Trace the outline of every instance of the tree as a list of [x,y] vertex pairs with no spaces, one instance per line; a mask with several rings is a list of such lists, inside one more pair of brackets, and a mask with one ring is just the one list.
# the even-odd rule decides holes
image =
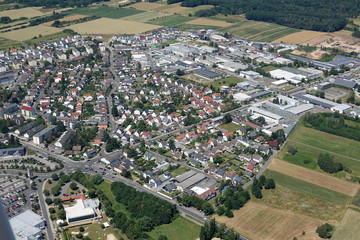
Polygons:
[[344,168],[342,163],[338,161],[334,160],[334,157],[329,155],[330,154],[320,154],[318,158],[318,164],[321,169],[326,172],[331,173],[335,173],[343,170]]
[[213,213],[214,211],[213,207],[212,206],[209,202],[204,202],[201,208],[205,215],[209,215]]
[[295,145],[291,144],[290,143],[287,147],[288,154],[289,152],[291,155],[295,155],[297,152],[297,147]]
[[45,189],[43,192],[44,196],[48,196],[46,197],[50,196],[50,194],[49,190]]
[[275,189],[276,185],[274,180],[273,178],[270,178],[266,179],[266,180],[264,185],[265,189]]
[[158,238],[158,240],[168,240],[168,238],[166,236],[162,235],[161,234]]
[[259,183],[261,187],[264,186],[267,179],[266,178],[264,175],[261,175],[259,178]]
[[334,228],[335,227],[327,223],[326,223],[322,225],[317,228],[316,231],[318,233],[319,237],[324,238],[331,238],[331,232],[332,232]]
[[79,234],[76,234],[76,238],[81,239],[83,238],[83,235],[81,233],[77,233]]
[[49,210],[50,214],[54,214],[56,212],[54,208],[49,208]]
[[225,210],[223,206],[219,206],[216,211],[216,213],[220,216],[222,216],[225,212]]
[[74,182],[73,181],[70,185],[71,190],[77,190],[78,188],[77,184]]
[[46,198],[45,201],[47,205],[49,205],[53,203],[52,199],[50,198]]
[[92,176],[91,177],[91,182],[96,185],[98,185],[102,183],[103,181],[103,179],[101,175],[100,174],[96,174]]
[[118,117],[119,115],[119,113],[117,107],[114,105],[112,108],[112,113],[113,117]]
[[224,124],[227,124],[232,122],[232,118],[231,114],[227,113],[226,115],[225,113],[223,120]]
[[79,229],[80,232],[84,232],[85,231],[84,227],[81,226]]
[[169,144],[169,148],[172,150],[174,150],[176,148],[175,143],[173,139],[169,139],[168,144]]
[[64,209],[62,209],[58,211],[58,218],[64,220],[66,219],[66,213]]
[[52,178],[54,181],[58,181],[59,180],[59,176],[55,173],[53,175],[52,173]]
[[147,232],[151,231],[153,229],[154,225],[153,220],[149,217],[145,216],[141,218],[140,218],[137,223],[141,230]]

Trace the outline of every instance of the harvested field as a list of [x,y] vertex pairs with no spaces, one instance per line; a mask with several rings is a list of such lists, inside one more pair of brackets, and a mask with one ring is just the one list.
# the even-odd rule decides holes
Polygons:
[[66,12],[69,14],[75,14],[88,15],[100,17],[117,19],[137,14],[142,13],[143,11],[132,8],[121,8],[115,7],[102,6],[98,7],[90,7],[73,9],[73,10]]
[[142,12],[144,13],[137,14],[130,16],[122,18],[122,20],[132,21],[139,22],[145,22],[157,19],[168,16],[170,15],[166,13],[154,12]]
[[312,31],[303,31],[295,33],[282,37],[277,39],[273,41],[274,43],[283,42],[291,44],[300,44],[304,42],[308,41],[315,38],[325,36],[327,33]]
[[139,10],[148,11],[152,11],[161,7],[164,7],[164,5],[162,4],[151,2],[138,2],[140,3],[136,3],[129,6],[126,8],[134,8]]
[[[78,14],[76,15],[68,16],[57,20],[61,22],[68,21],[73,21],[78,20],[89,16]],[[49,22],[44,23],[41,25],[50,26],[55,22],[53,21],[51,21]]]
[[180,6],[181,3],[175,3],[177,4],[167,5],[164,6],[163,4],[160,8],[155,9],[157,10],[155,11],[162,12],[172,14],[176,13],[180,13],[181,12],[189,9],[190,8]]
[[274,158],[268,168],[276,171],[302,180],[308,182],[342,193],[349,196],[355,196],[360,186],[349,182],[346,182],[340,179],[327,175],[314,171],[283,161]]
[[154,25],[150,24],[136,22],[117,19],[101,18],[95,20],[78,24],[73,25],[69,27],[67,27],[81,34],[136,34],[150,31],[154,29],[160,28],[161,26]]
[[39,25],[38,26],[30,27],[23,29],[21,29],[4,33],[0,34],[0,37],[16,41],[23,41],[28,40],[34,37],[38,37],[41,34],[43,36],[52,34],[57,33],[62,31],[62,29],[47,26]]
[[[276,209],[260,204],[249,202],[244,207],[239,210],[234,211],[234,218],[228,218],[224,216],[216,217],[216,220],[221,223],[225,223],[229,227],[251,239],[264,240],[276,239],[279,240],[285,239],[283,240],[293,239],[293,237],[297,237],[299,239],[320,239],[315,232],[317,227],[323,223],[323,221],[318,219],[302,215],[289,211]],[[306,232],[306,236],[302,236],[302,231]]]
[[12,19],[17,19],[21,17],[31,18],[33,17],[42,16],[45,14],[40,11],[30,7],[26,7],[28,8],[24,8],[13,10],[0,11],[0,17],[8,16],[9,17]]
[[227,27],[232,25],[232,23],[224,22],[226,21],[215,20],[203,18],[200,18],[187,22],[187,24],[198,25],[216,26],[219,27]]
[[358,227],[360,220],[360,213],[357,211],[350,209],[348,209],[342,220],[339,225],[336,229],[331,239],[336,240],[344,240],[342,239],[351,240],[358,240],[360,235],[360,228]]

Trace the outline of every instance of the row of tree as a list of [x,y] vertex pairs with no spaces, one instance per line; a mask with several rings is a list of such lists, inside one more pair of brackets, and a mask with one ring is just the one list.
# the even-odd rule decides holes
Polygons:
[[241,236],[232,230],[225,227],[225,225],[217,225],[214,219],[211,219],[209,223],[205,223],[205,224],[202,228],[201,226],[200,236],[200,240],[210,240],[214,238],[216,238],[226,240],[242,240]]
[[335,0],[295,1],[267,0],[255,0],[251,1],[239,0],[168,0],[169,5],[170,4],[181,2],[181,6],[188,7],[195,7],[199,5],[214,5],[213,9],[200,10],[195,13],[196,16],[201,17],[209,17],[217,14],[236,15],[245,13],[246,18],[252,20],[262,21],[275,23],[295,28],[329,32],[337,31],[344,28],[348,22],[347,18],[351,17],[358,16],[360,12],[360,1],[358,0],[353,1],[349,0],[339,1]]
[[262,197],[262,192],[261,192],[263,188],[268,189],[275,189],[276,185],[274,179],[272,178],[267,178],[263,175],[262,175],[258,178],[260,179],[255,178],[252,185],[251,191],[254,196],[259,199],[263,198]]

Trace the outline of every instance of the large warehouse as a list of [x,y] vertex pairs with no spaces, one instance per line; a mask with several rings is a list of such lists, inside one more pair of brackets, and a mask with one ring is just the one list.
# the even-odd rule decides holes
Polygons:
[[45,222],[43,218],[37,214],[29,210],[26,211],[10,219],[9,221],[14,234],[16,240],[37,240],[42,238],[42,230],[45,226]]
[[65,208],[66,214],[66,219],[68,223],[70,223],[87,220],[91,220],[97,217],[99,212],[98,208],[99,206],[99,200],[97,199],[94,200],[90,199],[84,200],[80,199],[76,199],[76,202],[74,206],[68,207]]

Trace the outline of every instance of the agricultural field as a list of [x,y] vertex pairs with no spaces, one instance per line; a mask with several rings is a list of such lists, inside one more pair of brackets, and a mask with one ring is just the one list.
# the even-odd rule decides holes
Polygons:
[[200,232],[200,226],[180,216],[172,222],[172,223],[155,227],[152,231],[148,233],[150,237],[154,239],[158,239],[160,235],[163,235],[172,240],[194,240],[199,238]]
[[352,183],[343,181],[343,180],[321,173],[317,172],[292,164],[274,158],[268,168],[269,169],[274,170],[280,173],[285,174],[294,178],[300,179],[307,182],[338,192],[350,196],[355,196],[359,189],[359,185]]
[[[329,221],[329,220],[336,221],[340,222],[346,210],[344,205],[335,204],[329,201],[322,199],[314,197],[306,193],[289,188],[281,184],[275,180],[276,184],[276,189],[269,191],[262,191],[263,198],[259,200],[260,199],[253,199],[252,201],[268,206],[275,209],[286,210],[309,216],[311,217]],[[272,170],[267,170],[265,174],[266,174]],[[286,175],[283,176],[287,177]]]
[[78,14],[91,16],[104,17],[108,18],[117,19],[137,14],[142,13],[143,11],[131,8],[117,8],[105,6],[101,6],[99,7],[95,7],[79,8],[71,10],[66,13],[71,14]]
[[167,13],[170,14],[179,13],[183,11],[189,10],[189,8],[180,6],[181,3],[177,3],[175,4],[167,5],[163,5],[160,7],[156,9],[156,11],[161,12]]
[[345,205],[350,201],[350,197],[344,194],[316,185],[282,173],[276,171],[270,170],[266,170],[266,176],[274,179],[277,184],[281,185],[286,188],[306,194],[314,198],[317,198],[338,205]]
[[[323,223],[323,221],[318,219],[294,213],[286,210],[274,209],[265,205],[252,202],[248,202],[244,207],[239,210],[234,211],[234,218],[228,218],[224,216],[216,217],[216,220],[221,223],[225,223],[230,228],[232,228],[236,231],[251,239],[266,240],[274,239],[281,240],[293,239],[293,237],[297,237],[299,239],[319,239],[315,231],[317,227]],[[306,235],[302,236],[302,231],[306,231]]]
[[9,17],[12,19],[17,19],[22,17],[31,18],[41,16],[42,16],[45,14],[40,11],[36,9],[29,7],[25,8],[17,9],[2,11],[0,13],[0,17],[8,16]]
[[214,7],[211,5],[199,5],[201,6],[197,6],[192,8],[188,8],[182,11],[178,12],[178,13],[182,15],[187,16],[190,14],[193,15],[199,10],[210,9]]
[[141,13],[126,17],[122,18],[122,20],[132,21],[139,22],[143,22],[143,23],[160,18],[165,17],[170,15],[166,13],[154,12],[144,12],[142,13]]
[[155,25],[149,24],[136,22],[117,19],[104,18],[100,18],[95,20],[74,25],[67,27],[81,34],[136,34],[150,31],[162,27]]
[[[69,16],[56,20],[61,22],[68,21],[73,21],[88,17],[89,16],[78,14],[70,16]],[[50,26],[55,22],[53,21],[51,21],[49,22],[44,23],[41,25]]]
[[301,31],[282,37],[281,37],[273,41],[273,43],[286,42],[284,43],[295,44],[300,44],[304,42],[308,41],[314,38],[325,35],[327,33],[312,31]]
[[208,26],[223,27],[227,27],[232,25],[232,23],[225,22],[225,21],[209,19],[205,18],[200,18],[187,22],[187,24],[196,25],[204,25]]
[[358,225],[360,221],[360,212],[350,209],[349,208],[344,216],[344,217],[340,223],[340,224],[336,229],[331,239],[336,240],[344,240],[342,239],[351,240],[355,240],[359,239],[360,233],[360,229]]
[[294,33],[299,31],[299,30],[286,27],[274,24],[254,21],[249,21],[245,20],[227,27],[218,29],[223,32],[228,32],[236,36],[241,38],[245,38],[253,41],[266,42],[270,42],[281,37]]
[[169,16],[168,16],[157,19],[150,21],[147,22],[147,23],[156,25],[165,26],[171,27],[183,24],[184,23],[196,19],[192,17],[188,17],[180,15],[171,15]]
[[43,36],[52,34],[57,33],[62,31],[62,29],[47,26],[39,25],[38,26],[30,27],[23,29],[21,29],[0,34],[0,37],[16,41],[23,41],[32,39],[34,37],[38,37],[39,35],[43,35]]
[[354,198],[352,204],[358,207],[360,207],[360,189]]
[[162,4],[157,3],[153,2],[140,2],[127,6],[127,8],[133,8],[144,11],[154,11],[159,8],[164,7],[164,5]]

